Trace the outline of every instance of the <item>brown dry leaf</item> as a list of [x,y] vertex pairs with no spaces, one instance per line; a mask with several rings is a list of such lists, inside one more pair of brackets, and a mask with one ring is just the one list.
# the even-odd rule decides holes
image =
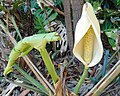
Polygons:
[[[54,83],[55,88],[55,92],[56,92],[55,96],[64,96],[63,93],[63,88],[62,83],[60,77],[59,80],[55,85]],[[66,89],[66,96],[75,96],[77,95],[72,92]]]
[[78,96],[72,92],[68,90],[66,90],[66,96]]
[[31,91],[29,90],[24,90],[24,92],[23,90],[19,96],[25,96]]
[[55,85],[54,83],[55,88],[55,92],[56,92],[55,96],[63,96],[63,92],[62,87],[63,89],[62,84],[60,77],[58,81]]

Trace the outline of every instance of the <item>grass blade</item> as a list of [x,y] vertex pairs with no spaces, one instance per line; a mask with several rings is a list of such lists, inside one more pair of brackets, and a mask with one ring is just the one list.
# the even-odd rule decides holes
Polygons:
[[40,89],[46,94],[48,95],[48,91],[42,86],[44,85],[42,85],[37,81],[29,75],[24,71],[16,64],[14,66],[23,76],[33,84]]
[[22,40],[22,37],[18,28],[13,16],[11,16],[11,20],[14,26],[14,28],[15,28],[17,33],[21,40]]

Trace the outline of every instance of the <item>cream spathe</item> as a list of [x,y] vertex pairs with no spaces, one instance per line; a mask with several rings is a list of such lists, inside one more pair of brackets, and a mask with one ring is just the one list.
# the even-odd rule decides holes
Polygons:
[[[87,67],[92,67],[98,63],[101,59],[103,55],[103,46],[101,41],[100,32],[100,26],[96,17],[94,13],[93,8],[90,3],[86,2],[83,6],[82,14],[81,17],[78,22],[76,26],[75,35],[75,41],[73,51],[73,53],[77,59],[79,59],[83,64],[89,66]],[[87,30],[91,27],[89,26],[92,26],[94,34],[94,38],[91,39],[94,39],[92,58],[90,63],[88,65],[83,58],[85,52],[84,51],[84,40],[85,34],[89,31]]]

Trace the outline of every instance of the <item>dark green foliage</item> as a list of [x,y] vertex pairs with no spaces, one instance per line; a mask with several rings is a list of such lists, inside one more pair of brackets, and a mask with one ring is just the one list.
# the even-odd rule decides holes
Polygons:
[[31,3],[31,8],[35,9],[34,10],[33,12],[34,18],[34,25],[35,31],[37,31],[39,33],[45,33],[46,32],[44,28],[44,26],[49,24],[49,23],[57,18],[58,14],[58,13],[53,11],[53,9],[46,7],[44,8],[46,9],[41,9],[38,5],[36,2],[35,4],[36,0],[33,0]]
[[102,22],[101,25],[101,31],[105,32],[106,36],[107,35],[109,43],[112,47],[116,47],[116,40],[117,32],[118,32],[120,28],[119,29],[120,23],[120,12],[118,11],[120,7],[120,0],[89,0],[93,5],[94,9],[96,13],[97,18],[100,20],[104,20],[103,24]]
[[49,8],[45,11],[47,11],[48,18],[47,18],[45,13],[40,9],[36,10],[34,14],[34,25],[35,29],[39,31],[40,33],[44,33],[45,31],[44,26],[49,24],[49,22],[54,21],[52,20],[56,19],[57,15],[59,14],[55,12],[56,13],[51,14],[53,10]]
[[34,27],[35,29],[40,31],[41,33],[45,33],[45,31],[43,23],[42,16],[40,18],[36,17],[34,17]]

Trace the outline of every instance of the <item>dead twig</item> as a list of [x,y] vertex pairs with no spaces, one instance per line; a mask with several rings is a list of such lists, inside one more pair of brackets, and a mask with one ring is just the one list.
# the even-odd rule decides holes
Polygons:
[[57,8],[53,6],[47,6],[49,7],[55,11],[56,12],[62,15],[62,16],[66,16],[64,14],[64,12],[63,12]]
[[103,77],[91,90],[84,96],[99,96],[99,95],[108,84],[112,82],[113,79],[117,77],[120,73],[120,59],[114,66],[105,76],[106,77]]

